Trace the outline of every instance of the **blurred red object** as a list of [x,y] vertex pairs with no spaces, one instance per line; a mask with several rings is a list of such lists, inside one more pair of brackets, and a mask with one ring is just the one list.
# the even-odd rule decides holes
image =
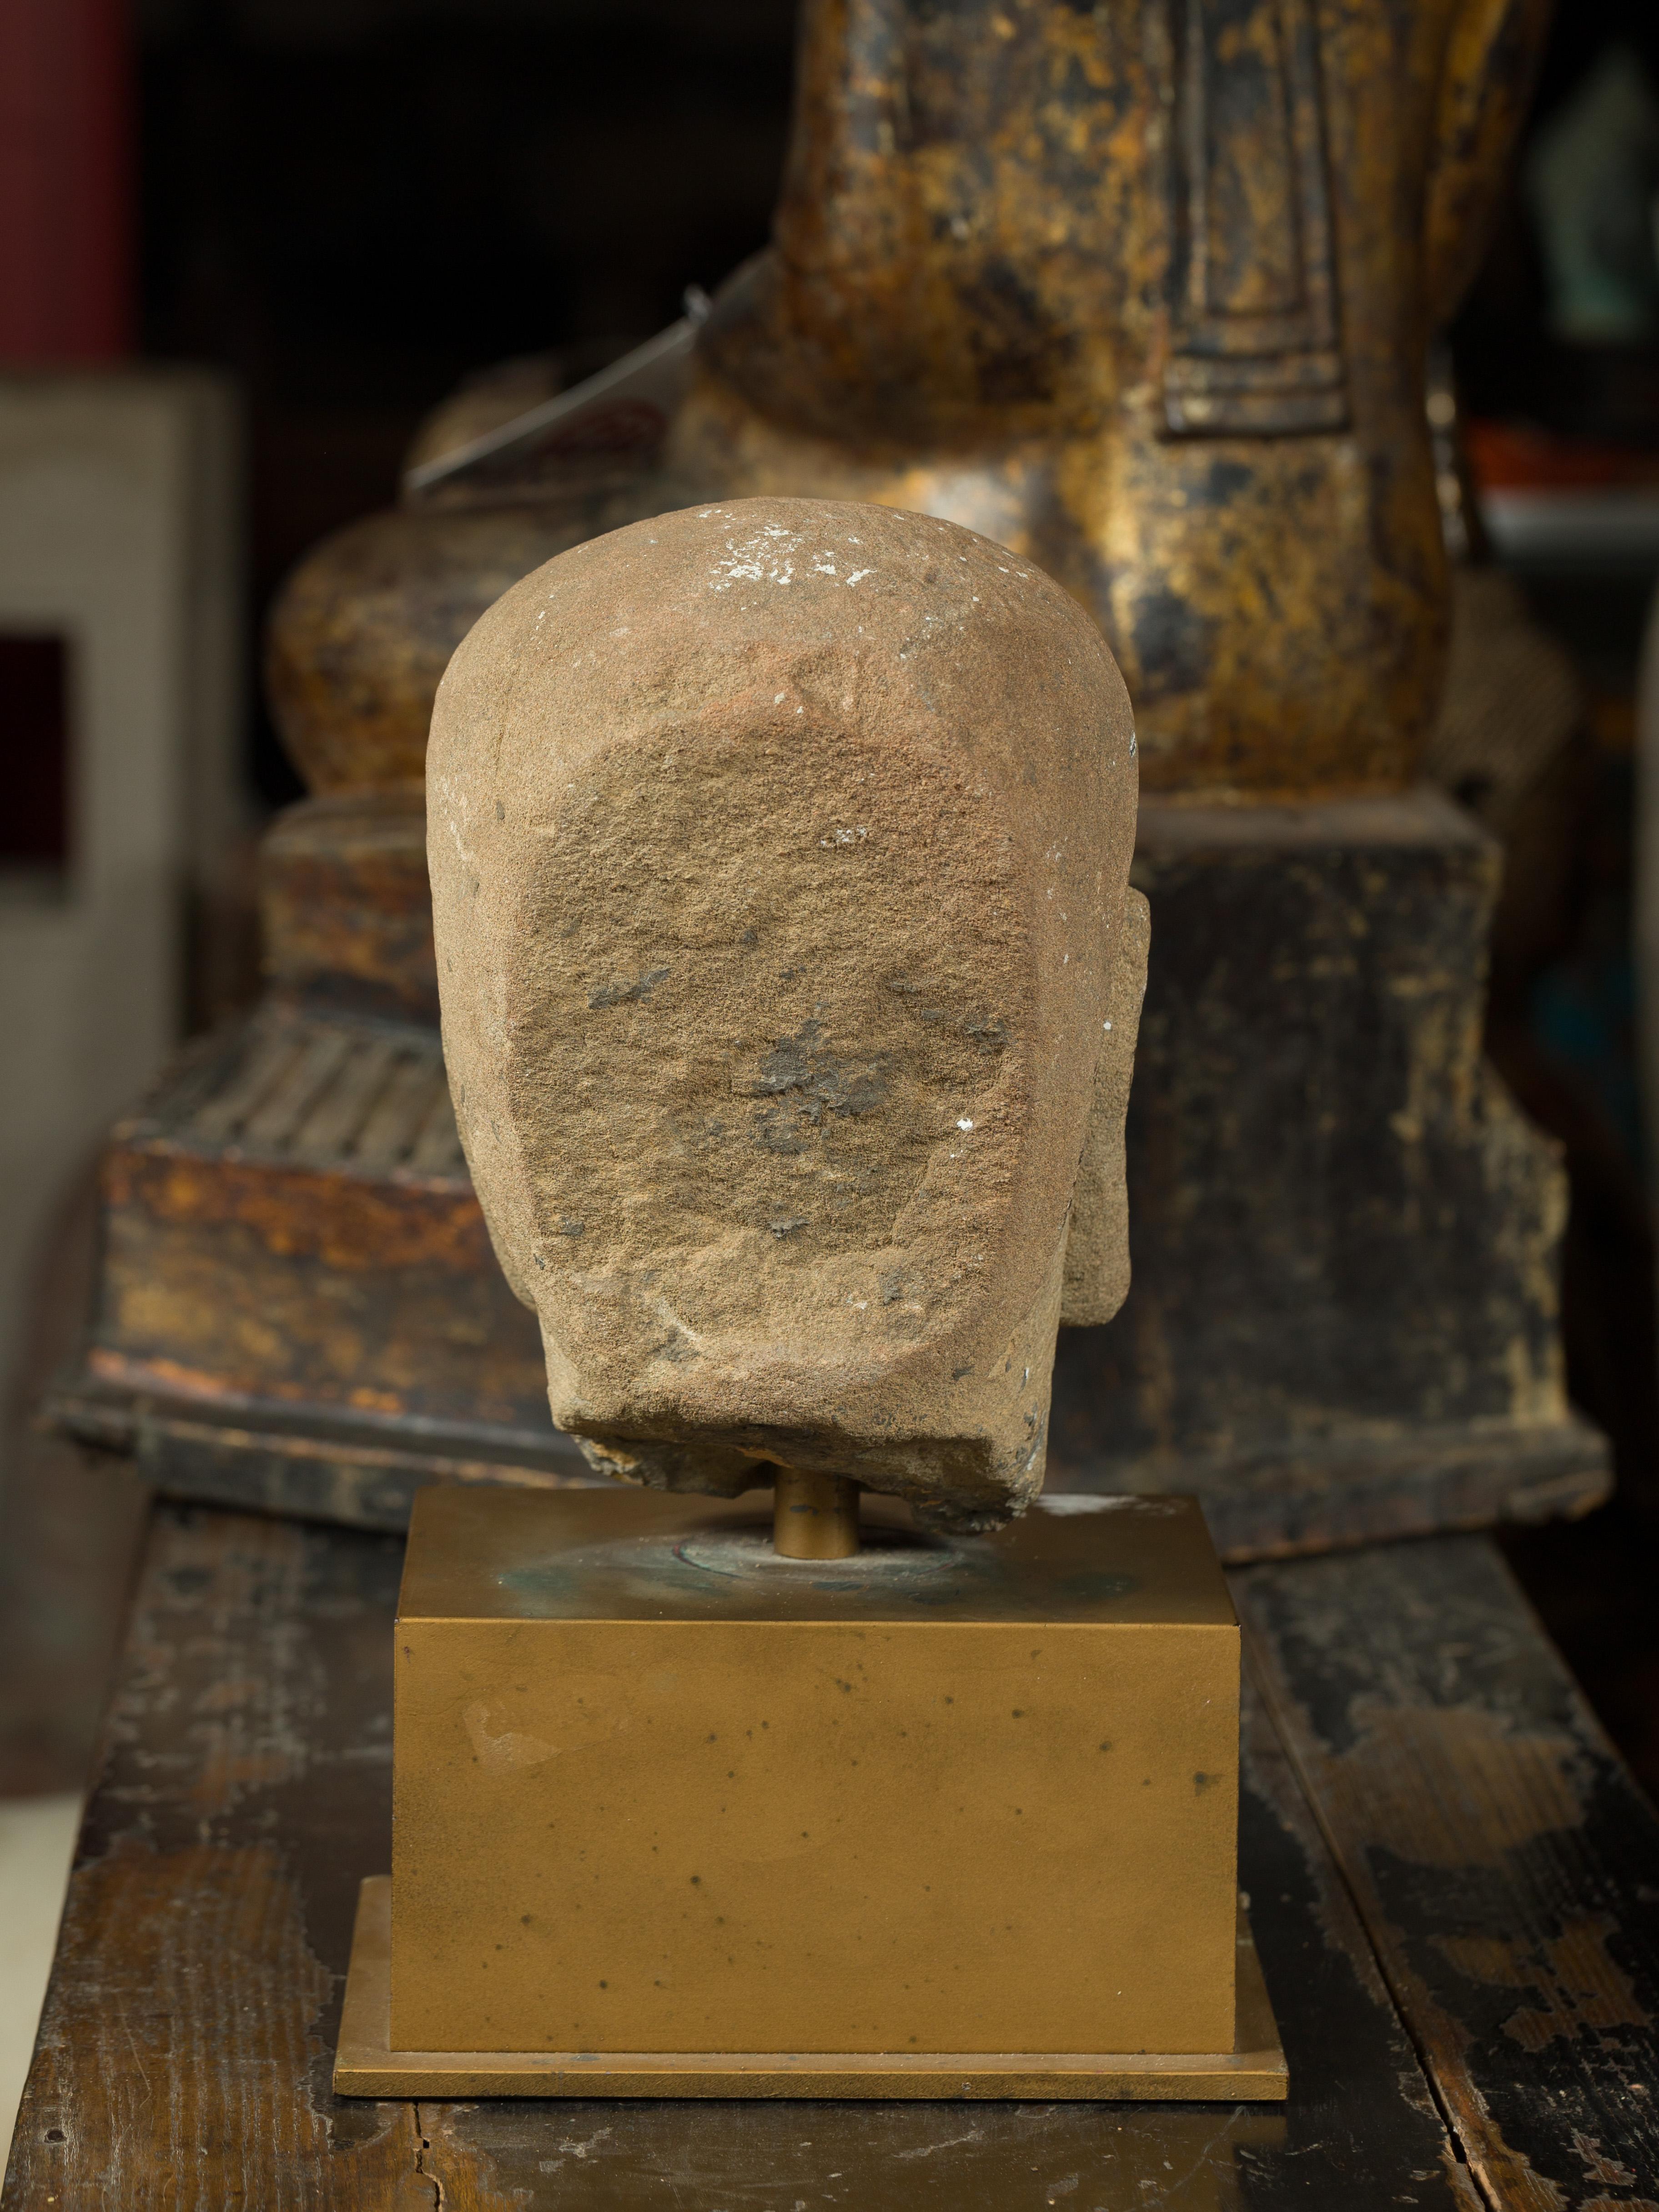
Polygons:
[[1562,436],[1531,424],[1470,418],[1462,427],[1469,470],[1478,489],[1571,489],[1650,485],[1659,482],[1659,451]]
[[131,351],[133,335],[134,205],[132,99],[126,0],[0,0],[0,363],[9,366],[93,363],[118,359]]

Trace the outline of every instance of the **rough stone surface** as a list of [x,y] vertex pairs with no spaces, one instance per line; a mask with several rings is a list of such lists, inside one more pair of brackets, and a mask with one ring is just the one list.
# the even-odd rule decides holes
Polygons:
[[542,1324],[554,1416],[607,1471],[653,1484],[734,1495],[775,1461],[853,1475],[944,1522],[989,1525],[1024,1506],[1042,1482],[1051,1367],[1080,1159],[1089,1154],[1067,1305],[1101,1319],[1127,1285],[1120,1146],[1146,943],[1144,908],[1123,924],[1136,801],[1135,744],[1126,690],[1095,625],[1040,570],[952,524],[871,507],[769,499],[687,508],[565,551],[501,599],[458,650],[439,693],[428,755],[429,845],[446,1052],[463,1140],[503,1267]]
[[1124,904],[1120,943],[1111,965],[1093,1103],[1079,1164],[1066,1255],[1061,1321],[1068,1328],[1109,1322],[1123,1305],[1130,1288],[1130,1251],[1127,1177],[1127,1115],[1150,948],[1151,911],[1145,896],[1132,888]]

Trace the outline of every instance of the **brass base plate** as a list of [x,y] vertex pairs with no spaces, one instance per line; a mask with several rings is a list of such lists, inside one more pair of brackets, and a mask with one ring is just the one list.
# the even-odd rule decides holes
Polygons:
[[1279,2101],[1288,2095],[1287,2069],[1245,1912],[1239,1911],[1235,2051],[1214,2054],[1082,2053],[704,2053],[411,2051],[390,2048],[391,1880],[379,1875],[362,1883],[333,2082],[337,2094],[374,2098],[578,2097],[765,2098]]

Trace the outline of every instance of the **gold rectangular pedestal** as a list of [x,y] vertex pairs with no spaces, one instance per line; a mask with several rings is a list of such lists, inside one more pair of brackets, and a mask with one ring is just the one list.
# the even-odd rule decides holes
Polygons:
[[598,2081],[626,2094],[1171,2094],[1238,2096],[1237,2051],[1267,2049],[1271,2033],[1236,2036],[1238,1626],[1199,1509],[1188,1498],[1048,1499],[994,1534],[943,1540],[921,1534],[892,1500],[866,1498],[860,1553],[837,1562],[781,1559],[756,1504],[623,1491],[455,1491],[425,1492],[416,1504],[398,1617],[388,2017],[373,2029],[380,2051],[456,2054],[410,2063],[455,2081]]
[[1279,2101],[1288,2094],[1286,2065],[1243,1905],[1237,1918],[1235,2048],[1213,2054],[973,2053],[794,2053],[451,2052],[393,2050],[391,2046],[391,1881],[381,1875],[362,1882],[333,2081],[337,2094],[382,2099],[505,2097],[943,2099],[1110,2100]]

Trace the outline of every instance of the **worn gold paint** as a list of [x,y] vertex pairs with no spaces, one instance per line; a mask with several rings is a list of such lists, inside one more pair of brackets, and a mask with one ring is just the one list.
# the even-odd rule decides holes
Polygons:
[[1401,1705],[1364,1695],[1353,1700],[1350,1717],[1356,1732],[1352,1747],[1334,1765],[1354,1778],[1364,1793],[1367,1829],[1377,1844],[1411,1863],[1434,1867],[1498,1866],[1505,1855],[1551,1832],[1577,1826],[1584,1816],[1580,1786],[1583,1754],[1571,1738],[1514,1729],[1499,1716],[1480,1705],[1442,1706]]
[[333,1269],[346,1271],[437,1266],[472,1276],[489,1255],[487,1234],[470,1186],[458,1178],[430,1178],[401,1170],[380,1180],[264,1162],[211,1160],[159,1146],[115,1149],[107,1158],[106,1185],[111,1207],[141,1206],[155,1219],[188,1226],[238,1224],[252,1232],[270,1252],[285,1258],[315,1258]]
[[1609,1955],[1607,1939],[1618,1932],[1618,1923],[1608,1914],[1590,1914],[1572,1918],[1556,1936],[1534,1943],[1504,1935],[1481,1933],[1436,1938],[1439,1948],[1473,1979],[1534,1992],[1539,2002],[1522,2007],[1503,2023],[1503,2032],[1529,2051],[1540,2051],[1553,2039],[1602,2027],[1646,2027],[1650,2017],[1638,2002],[1629,1977]]
[[431,698],[445,659],[471,620],[515,577],[579,538],[695,501],[763,492],[871,500],[961,520],[1047,568],[1101,620],[1136,702],[1147,790],[1230,799],[1398,790],[1414,776],[1439,692],[1447,621],[1444,561],[1422,390],[1426,346],[1471,275],[1528,87],[1547,0],[1261,0],[1227,11],[1147,0],[1090,10],[985,0],[944,10],[911,0],[806,0],[793,130],[771,248],[726,286],[702,337],[698,379],[655,471],[555,501],[408,508],[335,538],[297,573],[275,621],[271,689],[286,738],[317,789],[418,779]]
[[[450,655],[475,621],[509,586],[562,550],[632,519],[641,511],[636,499],[613,488],[574,501],[507,504],[475,509],[409,508],[368,518],[327,538],[292,574],[272,610],[266,675],[271,708],[285,745],[312,793],[325,793],[421,785],[432,701]],[[647,513],[698,495],[690,486],[645,505]]]
[[544,1421],[545,1385],[538,1334],[495,1267],[471,1191],[439,1200],[416,1188],[241,1163],[161,1162],[153,1182],[142,1163],[131,1181],[118,1174],[89,1370],[103,1382],[142,1393],[240,1403],[257,1400],[397,1416],[504,1424],[515,1431]]
[[437,988],[425,846],[425,817],[422,791],[405,784],[385,791],[340,793],[303,800],[283,811],[264,841],[260,852],[260,919],[264,974],[274,988],[349,1010],[435,1022]]
[[[1489,2203],[1527,2212],[1564,2212],[1583,2204],[1577,2173],[1540,2168],[1564,2154],[1564,2112],[1619,2126],[1628,2106],[1632,2068],[1648,2075],[1645,2008],[1608,1950],[1620,1924],[1584,1901],[1628,1902],[1628,1877],[1602,1855],[1611,1834],[1623,1855],[1627,1823],[1648,1818],[1607,1745],[1488,1547],[1444,1539],[1431,1547],[1385,1548],[1352,1563],[1338,1606],[1331,1569],[1309,1568],[1270,1595],[1261,1570],[1234,1580],[1245,1621],[1261,1632],[1256,1670],[1286,1748],[1330,1838],[1472,2172]],[[1532,1996],[1499,2021],[1489,1996],[1470,2002],[1469,1985]],[[1622,1929],[1639,1976],[1648,1956],[1645,1931],[1630,1922]],[[1293,1645],[1306,1669],[1299,1695],[1286,1671]]]
[[1583,2130],[1574,2130],[1572,2138],[1575,2150],[1584,2163],[1588,2179],[1628,2188],[1639,2179],[1633,2168],[1604,2154],[1599,2141],[1588,2136]]

